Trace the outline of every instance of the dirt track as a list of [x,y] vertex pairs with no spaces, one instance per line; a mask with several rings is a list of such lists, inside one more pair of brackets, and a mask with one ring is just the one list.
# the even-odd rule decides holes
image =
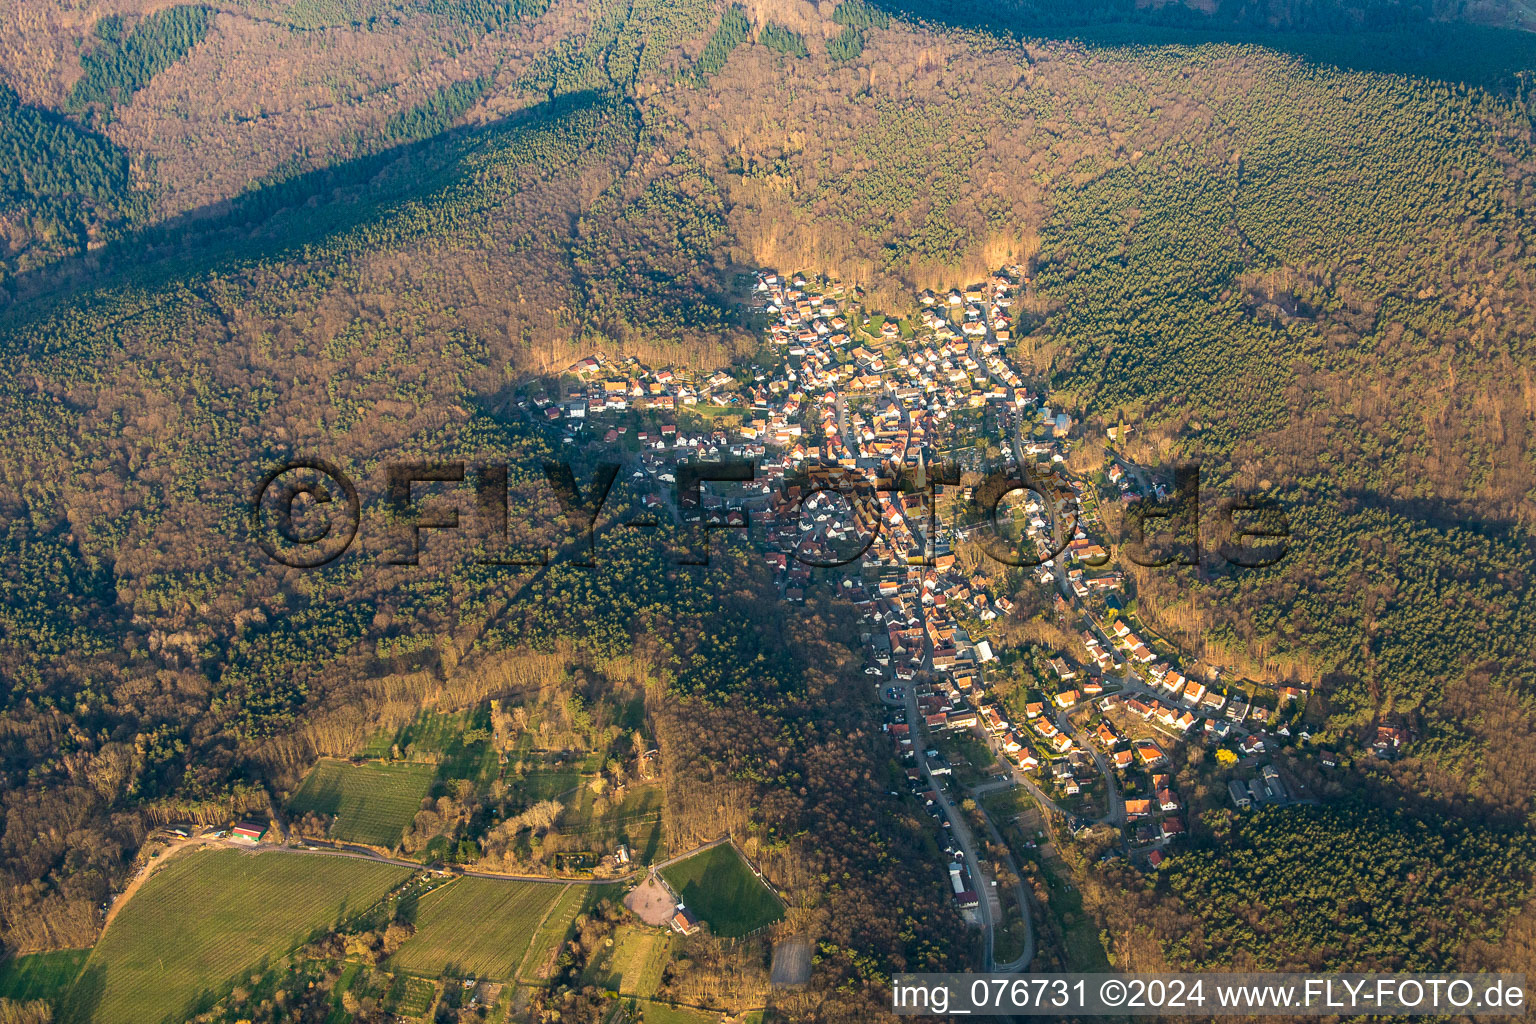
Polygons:
[[116,897],[108,909],[102,927],[102,933],[109,927],[119,911],[151,875],[157,871],[163,864],[178,854],[190,849],[221,844],[223,841],[209,837],[189,837],[171,841],[159,855],[148,860]]

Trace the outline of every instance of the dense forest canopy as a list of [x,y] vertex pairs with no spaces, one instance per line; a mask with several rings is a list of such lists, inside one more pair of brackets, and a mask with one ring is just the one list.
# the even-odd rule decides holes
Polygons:
[[[794,892],[831,891],[814,907],[826,1019],[860,1019],[891,970],[960,967],[967,952],[942,887],[901,855],[926,826],[886,799],[887,749],[855,692],[857,626],[835,601],[784,612],[758,562],[730,544],[707,572],[671,565],[664,544],[604,523],[602,567],[485,568],[449,542],[416,574],[365,548],[313,573],[273,566],[247,541],[245,498],[276,459],[319,451],[380,492],[380,466],[407,457],[510,461],[513,502],[551,548],[572,543],[539,467],[563,442],[515,413],[520,390],[594,351],[701,369],[746,362],[762,343],[731,291],[742,267],[828,273],[861,288],[870,311],[906,315],[916,290],[971,285],[1006,261],[1024,265],[1015,354],[1087,429],[1135,422],[1132,452],[1149,465],[1200,458],[1211,491],[1264,491],[1289,510],[1294,557],[1268,570],[1144,574],[1139,610],[1182,644],[1254,677],[1315,688],[1317,735],[1345,747],[1388,714],[1409,722],[1420,743],[1371,776],[1381,815],[1357,805],[1258,814],[1223,825],[1222,858],[1178,856],[1156,898],[1166,919],[1203,922],[1165,952],[1182,965],[1221,966],[1231,948],[1268,946],[1266,965],[1442,967],[1475,942],[1495,943],[1529,890],[1536,695],[1530,652],[1536,474],[1532,231],[1536,178],[1528,38],[1429,19],[1472,14],[1410,3],[1004,5],[978,18],[974,4],[644,1],[251,3],[138,11],[108,6],[80,27],[46,19],[0,38],[0,193],[7,306],[0,310],[0,546],[0,769],[5,775],[0,940],[11,950],[88,944],[150,821],[261,808],[315,759],[379,726],[395,693],[472,702],[505,692],[506,658],[555,655],[597,678],[633,673],[668,757],[672,819],[693,839],[739,827]],[[1389,41],[1444,31],[1447,49],[1403,49],[1404,74],[1343,30]],[[1355,948],[1328,923],[1374,916],[1371,946]],[[1331,855],[1278,872],[1291,851],[1316,847]],[[1433,922],[1398,913],[1418,896],[1438,911]],[[1261,46],[1265,26],[1285,26],[1284,45]]]

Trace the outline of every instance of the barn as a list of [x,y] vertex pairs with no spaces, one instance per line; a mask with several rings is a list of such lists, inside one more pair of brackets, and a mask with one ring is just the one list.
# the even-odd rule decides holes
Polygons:
[[235,825],[231,831],[231,837],[236,840],[254,844],[259,843],[268,829],[267,825],[244,821]]

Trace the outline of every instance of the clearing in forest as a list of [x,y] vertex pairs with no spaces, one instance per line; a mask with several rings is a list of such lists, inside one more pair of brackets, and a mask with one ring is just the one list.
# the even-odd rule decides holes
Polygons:
[[724,937],[741,937],[780,920],[783,915],[783,905],[775,893],[758,877],[731,843],[723,843],[689,856],[662,869],[661,875],[695,916],[707,923],[715,934]]
[[327,759],[318,762],[289,801],[288,809],[294,816],[315,812],[334,816],[328,836],[335,839],[393,849],[419,809],[436,776],[436,768],[429,764],[368,762],[359,764]]

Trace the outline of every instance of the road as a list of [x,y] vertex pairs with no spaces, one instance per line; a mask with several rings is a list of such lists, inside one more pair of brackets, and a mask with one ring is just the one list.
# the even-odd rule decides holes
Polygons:
[[1106,784],[1106,815],[1096,820],[1096,824],[1110,824],[1120,829],[1126,822],[1125,803],[1113,768],[1095,743],[1090,742],[1084,731],[1072,723],[1069,714],[1056,715],[1058,728],[1066,731],[1081,748],[1086,749],[1093,759],[1096,767]]
[[1004,852],[1005,863],[1014,878],[1015,897],[1025,922],[1025,943],[1021,956],[1008,963],[995,963],[995,950],[990,971],[1002,973],[1022,972],[1032,962],[1035,952],[1035,934],[1030,917],[1029,896],[1024,886],[1021,873],[1010,849],[988,814],[981,812],[991,839],[995,846]]
[[[1054,494],[1041,492],[1039,495],[1050,531],[1050,550],[1054,552],[1064,548],[1059,512]],[[1021,471],[1027,464],[1025,442],[1022,431],[1024,420],[1023,412],[1016,412],[1013,419],[1015,460]],[[1058,587],[1062,586],[1065,579],[1065,571],[1058,571]]]
[[[922,723],[916,702],[915,687],[907,686],[905,701],[908,721],[914,733],[914,745],[921,770],[941,808],[950,822],[952,833],[965,856],[979,900],[978,910],[983,923],[984,939],[983,970],[989,972],[1022,970],[1033,958],[1035,939],[1029,904],[1021,885],[1017,893],[1026,935],[1024,955],[1008,964],[997,964],[995,954],[995,929],[997,924],[992,917],[991,896],[992,881],[983,874],[977,844],[961,811],[950,799],[943,786],[931,775],[925,754],[926,742],[920,743],[926,732],[918,733]],[[983,810],[981,814],[993,839],[1005,853],[1008,848]],[[1017,879],[1021,877],[1011,855],[1007,853],[1006,864]]]

